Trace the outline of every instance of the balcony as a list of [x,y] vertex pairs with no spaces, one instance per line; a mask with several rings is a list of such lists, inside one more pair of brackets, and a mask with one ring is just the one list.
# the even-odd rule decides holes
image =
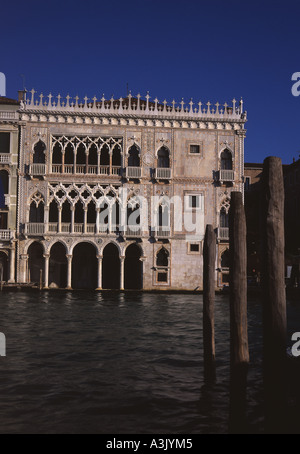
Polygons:
[[166,226],[162,226],[164,227],[159,227],[154,231],[152,231],[152,236],[156,238],[157,239],[166,239],[170,237],[170,227]]
[[171,178],[171,169],[169,168],[156,168],[155,171],[155,179],[160,180],[170,180]]
[[219,171],[219,179],[221,183],[224,182],[233,182],[234,180],[234,171],[232,170],[225,170],[223,169]]
[[59,164],[52,164],[51,169],[52,174],[65,174],[88,175],[106,175],[121,176],[121,167],[117,166],[101,165],[99,167],[96,165],[83,165],[63,164],[65,165]]
[[224,240],[228,241],[229,239],[229,228],[227,227],[219,227],[218,230],[218,239],[220,240]]
[[140,226],[133,226],[131,227],[126,227],[125,234],[126,237],[131,238],[137,238],[141,237],[142,231]]
[[140,179],[142,175],[142,168],[140,167],[127,167],[126,170],[126,178],[129,179]]
[[8,153],[1,153],[0,156],[0,164],[10,164],[11,162],[11,155]]
[[29,169],[29,174],[32,176],[44,176],[46,173],[46,164],[40,163],[33,163],[35,164],[30,164]]
[[3,241],[10,241],[10,240],[15,238],[15,232],[14,230],[10,230],[6,229],[7,230],[0,230],[0,240]]
[[5,194],[4,197],[5,202],[5,206],[8,207],[10,206],[10,196],[9,194]]
[[1,111],[0,114],[0,119],[3,120],[13,120],[18,119],[18,114],[17,112],[7,111]]
[[45,233],[46,229],[46,225],[43,223],[28,223],[26,224],[25,225],[25,234],[32,235],[42,235]]

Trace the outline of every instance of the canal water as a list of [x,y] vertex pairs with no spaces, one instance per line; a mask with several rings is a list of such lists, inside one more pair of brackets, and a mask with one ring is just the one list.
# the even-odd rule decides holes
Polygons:
[[[170,434],[226,433],[228,429],[229,387],[229,305],[227,296],[216,296],[216,331],[217,381],[212,387],[204,386],[203,372],[202,311],[202,296],[185,294],[109,293],[55,292],[4,292],[0,294],[1,330],[6,336],[8,356],[0,358],[0,433],[47,433]],[[249,299],[249,337],[251,361],[248,378],[247,417],[252,431],[262,432],[262,348],[261,309],[259,300]],[[288,324],[289,340],[293,331],[300,331],[300,303],[288,303]]]

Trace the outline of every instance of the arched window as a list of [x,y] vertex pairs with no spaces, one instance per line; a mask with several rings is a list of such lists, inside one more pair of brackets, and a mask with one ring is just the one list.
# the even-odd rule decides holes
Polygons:
[[45,153],[46,147],[44,143],[40,139],[34,147],[33,162],[34,163],[45,163]]
[[137,146],[136,145],[132,145],[134,146],[131,146],[128,152],[129,155],[128,160],[128,166],[131,167],[140,167],[140,163],[139,150]]
[[231,152],[227,149],[225,149],[221,154],[221,170],[232,170],[232,156]]
[[166,204],[161,204],[159,205],[158,216],[158,227],[163,228],[169,228],[170,223],[169,214],[169,206]]
[[62,164],[62,147],[60,143],[56,142],[53,148],[52,160],[52,164]]
[[168,149],[164,146],[159,149],[157,154],[158,158],[157,164],[158,168],[169,168],[170,166],[169,153]]
[[71,207],[69,202],[67,201],[65,201],[62,206],[62,208],[61,219],[62,223],[70,223],[71,221]]
[[169,278],[169,252],[163,247],[157,252],[156,257],[156,267],[157,265],[156,274],[156,283],[159,284],[168,284]]
[[68,165],[74,164],[74,149],[72,144],[70,143],[68,143],[65,149],[65,164]]
[[169,255],[168,251],[164,248],[161,248],[158,252],[156,256],[156,266],[161,267],[168,267],[169,263]]
[[52,223],[57,223],[58,221],[58,208],[57,204],[55,200],[52,200],[52,201],[49,206],[49,222]]
[[43,202],[41,202],[38,204],[37,205],[35,201],[32,201],[30,205],[29,222],[32,223],[43,223],[44,221],[44,206]]
[[112,154],[112,166],[117,167],[121,167],[121,149],[119,145],[117,144],[116,144],[113,149]]
[[221,268],[229,268],[229,249],[227,249],[222,253],[221,258]]
[[229,217],[228,213],[225,208],[226,207],[222,207],[220,211],[220,227],[223,228],[228,228],[229,226]]
[[109,148],[107,144],[104,144],[101,149],[100,160],[100,165],[104,166],[108,166],[110,165]]
[[79,165],[85,165],[86,163],[86,153],[84,145],[81,143],[80,143],[77,149],[76,158],[76,164]]

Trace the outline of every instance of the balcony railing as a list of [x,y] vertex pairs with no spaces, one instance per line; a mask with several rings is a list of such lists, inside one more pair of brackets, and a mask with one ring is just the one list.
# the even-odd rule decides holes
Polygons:
[[152,232],[152,236],[156,237],[157,238],[162,238],[162,239],[170,237],[170,227],[164,226],[166,227],[159,227],[154,231]]
[[44,176],[46,173],[46,164],[40,163],[33,163],[35,164],[30,164],[29,169],[29,174],[35,176]]
[[46,229],[46,224],[42,223],[27,223],[25,226],[25,232],[26,234],[35,235],[42,235],[45,233]]
[[81,174],[98,175],[114,175],[118,176],[121,175],[121,167],[117,166],[101,165],[99,167],[96,165],[82,165],[64,164],[64,166],[61,164],[52,164],[51,171],[55,174],[76,174],[83,175]]
[[[67,234],[71,233],[76,234],[99,235],[113,234],[117,234],[122,231],[122,227],[118,225],[114,224],[99,224],[97,227],[96,223],[74,223],[72,228],[72,223],[61,223],[59,228],[59,222],[40,223],[31,222],[26,224],[25,225],[25,234],[32,235],[57,234],[58,233]],[[142,234],[142,230],[140,226],[134,226],[130,227],[125,227],[125,236],[132,237],[140,237]],[[158,231],[156,236],[163,237],[169,237],[169,230],[162,232]],[[2,232],[12,232],[7,230]],[[0,232],[0,240],[1,238],[1,230]],[[5,233],[4,236],[9,234]]]
[[19,119],[18,118],[18,114],[17,112],[5,111],[1,111],[0,114],[0,119],[5,120]]
[[0,164],[10,164],[11,162],[11,155],[8,153],[0,153]]
[[14,230],[10,230],[6,229],[7,230],[0,230],[0,240],[4,241],[8,241],[14,238],[15,238],[15,232]]
[[223,240],[229,240],[229,228],[227,227],[219,227],[218,230],[218,239]]
[[127,227],[125,231],[126,238],[127,237],[134,237],[132,238],[140,237],[141,235],[141,230],[140,226],[134,226],[136,227],[131,226],[133,227]]
[[221,182],[233,182],[234,180],[234,171],[232,170],[226,170],[222,169],[224,170],[220,170],[219,174],[219,178]]
[[142,172],[142,168],[140,167],[127,167],[126,170],[126,178],[130,178],[137,179],[141,178]]
[[169,168],[156,168],[155,171],[155,178],[158,179],[168,180],[171,179],[171,169]]

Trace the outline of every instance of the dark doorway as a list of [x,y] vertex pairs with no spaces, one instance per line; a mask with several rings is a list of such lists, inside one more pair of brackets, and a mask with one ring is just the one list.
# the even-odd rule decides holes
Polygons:
[[76,245],[73,251],[72,268],[72,289],[97,289],[97,277],[98,263],[96,255],[96,248],[92,244],[85,242]]
[[0,280],[1,280],[5,282],[8,280],[8,257],[4,252],[0,252]]
[[120,265],[119,252],[117,246],[116,246],[110,242],[104,249],[103,253],[102,274],[102,289],[120,289]]
[[136,244],[132,244],[127,247],[125,255],[124,282],[124,289],[142,289],[143,285],[142,280],[142,262],[140,261],[141,253],[140,248]]
[[50,252],[49,275],[49,281],[49,286],[54,285],[60,288],[66,288],[67,284],[67,263],[66,252],[65,248],[62,243],[56,242],[52,247]]
[[29,256],[28,260],[29,282],[36,284],[39,284],[40,280],[40,270],[42,270],[42,280],[44,283],[44,267],[43,248],[41,244],[37,242],[33,242],[29,247],[28,250],[28,256]]

